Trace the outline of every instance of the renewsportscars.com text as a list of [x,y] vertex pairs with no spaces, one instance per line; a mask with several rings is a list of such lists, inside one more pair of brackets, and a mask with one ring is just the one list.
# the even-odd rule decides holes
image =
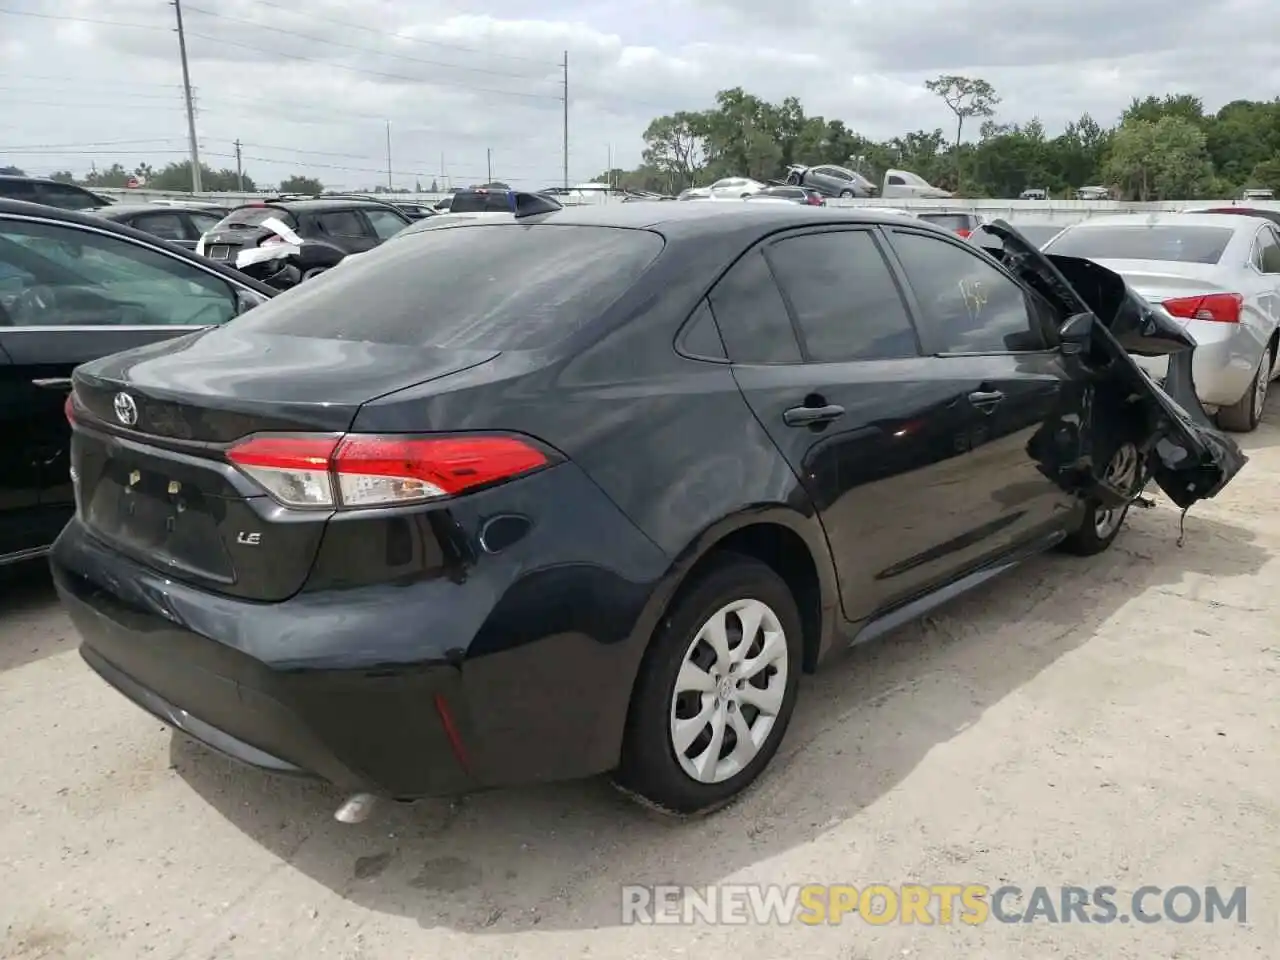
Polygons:
[[634,885],[622,887],[622,923],[627,924],[667,925],[694,924],[836,924],[851,920],[871,924],[964,925],[1049,923],[1124,924],[1247,922],[1247,887],[1142,886],[1124,895],[1114,886],[1003,886],[995,888],[980,884],[845,885],[760,885],[744,884],[703,887]]

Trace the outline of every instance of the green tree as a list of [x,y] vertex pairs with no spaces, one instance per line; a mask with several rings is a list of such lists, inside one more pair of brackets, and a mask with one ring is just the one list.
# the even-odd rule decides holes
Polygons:
[[25,171],[15,166],[0,166],[0,175],[17,176],[26,176]]
[[104,170],[92,170],[85,178],[85,184],[91,187],[125,188],[131,175],[120,163],[114,163]]
[[1142,119],[1125,121],[1115,133],[1108,158],[1104,166],[1104,175],[1108,181],[1119,184],[1126,197],[1140,201],[1187,199],[1196,197],[1206,190],[1213,180],[1214,171],[1207,151],[1205,135],[1195,123],[1180,116],[1168,115],[1154,122]]
[[285,193],[312,194],[321,194],[324,190],[323,184],[317,179],[298,174],[296,174],[280,182],[280,192]]
[[675,114],[656,118],[648,126],[643,135],[645,146],[643,157],[645,165],[660,171],[668,178],[667,189],[682,189],[693,184],[702,170],[705,153],[706,115],[682,111]]
[[984,79],[952,75],[942,75],[934,80],[926,81],[925,86],[928,90],[941,98],[956,118],[957,130],[955,145],[955,174],[957,181],[961,181],[961,144],[964,121],[971,117],[991,118],[994,114],[995,108],[1001,101],[993,86]]
[[50,174],[50,179],[58,182],[71,184],[75,182],[75,178],[71,171],[64,170],[62,171],[56,171]]

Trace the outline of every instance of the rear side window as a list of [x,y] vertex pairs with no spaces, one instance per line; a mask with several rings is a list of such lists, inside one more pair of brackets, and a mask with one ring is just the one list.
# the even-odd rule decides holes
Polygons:
[[258,227],[268,219],[274,218],[280,220],[290,227],[296,227],[296,222],[288,211],[279,207],[255,205],[239,208],[232,211],[219,221],[212,229],[219,230],[233,229],[239,227]]
[[916,336],[897,286],[876,241],[869,231],[845,231],[802,235],[776,242],[767,251],[779,284],[789,300],[810,360],[818,362],[836,362],[901,358],[918,356]]
[[736,363],[759,364],[801,362],[801,353],[787,309],[769,266],[761,250],[757,248],[749,252],[736,262],[714,288],[708,298],[730,359]]
[[331,270],[237,318],[243,329],[272,334],[429,347],[505,350],[536,349],[554,343],[593,321],[627,291],[660,254],[664,241],[653,232],[605,227],[501,224],[489,224],[414,233],[362,255],[358,268]]
[[34,185],[30,181],[16,180],[11,180],[0,178],[0,198],[32,202],[36,201]]
[[104,205],[102,200],[89,192],[72,185],[57,183],[36,183],[36,196],[37,202],[67,210],[85,210],[98,209]]
[[362,238],[369,235],[369,231],[362,217],[355,211],[347,210],[330,212],[320,214],[317,219],[322,230],[331,236],[350,238]]
[[1218,263],[1233,235],[1233,229],[1229,227],[1166,225],[1115,225],[1111,226],[1087,226],[1064,230],[1047,249],[1054,254],[1097,260],[1140,260],[1208,264]]
[[162,238],[175,241],[185,239],[186,234],[185,225],[181,216],[175,213],[161,212],[142,215],[134,219],[132,224],[135,228]]

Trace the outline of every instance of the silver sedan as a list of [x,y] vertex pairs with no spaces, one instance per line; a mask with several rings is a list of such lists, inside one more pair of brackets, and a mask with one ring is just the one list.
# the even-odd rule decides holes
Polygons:
[[[1276,376],[1280,325],[1280,230],[1263,218],[1169,213],[1106,216],[1069,226],[1044,246],[1045,253],[1087,258],[1122,275],[1136,292],[1172,315],[1196,341],[1193,370],[1198,396],[1207,408],[1216,409],[1220,427],[1238,431],[1252,431],[1259,422],[1270,381]],[[1163,360],[1140,359],[1140,364],[1155,376],[1163,376]]]

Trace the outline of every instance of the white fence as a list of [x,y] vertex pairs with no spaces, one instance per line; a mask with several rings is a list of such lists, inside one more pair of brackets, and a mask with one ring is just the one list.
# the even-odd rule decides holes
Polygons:
[[[938,211],[953,210],[977,212],[988,220],[999,218],[1014,222],[1029,222],[1066,225],[1097,216],[1121,213],[1150,213],[1208,206],[1230,205],[1240,201],[1220,200],[1146,203],[1113,201],[967,199],[963,200],[926,200],[905,198],[864,200],[835,199],[827,201],[829,206],[879,206],[903,209]],[[230,206],[260,199],[271,194],[261,193],[207,193],[196,194],[168,191],[105,188],[95,191],[123,203],[145,203],[157,200],[204,200]],[[433,203],[445,195],[437,193],[379,194],[382,199]],[[1250,201],[1247,206],[1280,211],[1280,201]]]

